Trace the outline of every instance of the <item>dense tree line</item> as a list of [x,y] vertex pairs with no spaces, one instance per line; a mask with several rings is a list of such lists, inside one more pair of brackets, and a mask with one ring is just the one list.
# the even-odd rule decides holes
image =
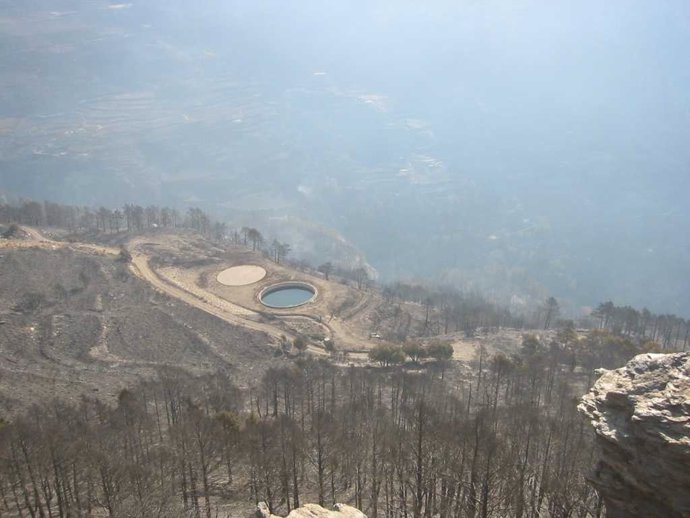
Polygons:
[[421,325],[422,329],[417,334],[421,336],[432,336],[461,331],[470,337],[479,329],[490,331],[505,327],[522,328],[526,323],[524,317],[512,315],[508,308],[489,301],[479,294],[475,293],[467,294],[455,289],[447,287],[443,288],[431,287],[425,285],[397,282],[384,286],[382,292],[388,302],[404,301],[417,303],[423,307],[424,319]]
[[398,365],[404,362],[407,357],[414,363],[418,363],[423,360],[428,359],[433,359],[438,367],[443,371],[453,356],[453,348],[450,342],[438,340],[433,340],[430,344],[426,345],[417,341],[412,340],[399,347],[389,343],[383,343],[372,348],[369,352],[369,359],[383,366]]
[[[554,297],[547,298],[534,315],[528,318],[523,314],[514,314],[506,307],[489,301],[479,294],[467,294],[452,288],[429,287],[425,285],[397,282],[383,287],[382,292],[388,302],[404,301],[417,303],[423,307],[424,319],[416,336],[433,336],[462,331],[470,337],[479,329],[490,331],[505,327],[520,329],[527,328],[537,328],[552,329],[574,324],[571,320],[559,320],[560,310],[558,302]],[[638,310],[629,306],[617,306],[609,301],[598,305],[588,318],[581,319],[577,324],[586,328],[597,328],[618,336],[633,339],[635,344],[642,345],[646,342],[655,342],[664,350],[686,350],[690,344],[690,320],[671,314],[654,314],[646,308]],[[406,334],[399,337],[402,341],[408,338]]]
[[616,334],[603,329],[592,329],[586,332],[576,331],[571,321],[565,321],[562,326],[548,343],[543,343],[538,336],[529,333],[524,335],[522,344],[523,354],[531,355],[535,353],[543,354],[547,351],[563,365],[567,365],[571,372],[582,372],[587,378],[586,387],[592,384],[596,369],[601,368],[612,369],[621,367],[635,355],[652,352],[657,353],[662,351],[661,345],[652,340],[641,340]]
[[690,341],[690,321],[671,314],[654,314],[646,308],[638,310],[629,306],[617,306],[610,301],[599,304],[592,313],[592,317],[596,319],[600,329],[604,329],[619,335],[636,338],[643,341],[648,340],[659,342],[664,349],[679,349],[686,350]]
[[227,240],[235,244],[244,244],[262,252],[278,263],[283,262],[291,250],[290,245],[274,239],[269,245],[259,230],[251,227],[243,227],[239,229],[229,229],[226,223],[215,221],[201,209],[192,207],[183,212],[173,208],[150,205],[145,207],[134,204],[126,204],[121,208],[112,209],[104,207],[96,209],[84,206],[64,205],[46,201],[42,203],[28,200],[15,203],[0,203],[0,223],[15,225],[6,231],[4,237],[11,237],[17,224],[32,226],[44,226],[64,229],[71,233],[96,231],[105,233],[132,232],[142,232],[157,229],[183,229],[192,230],[206,237],[221,241]]
[[104,207],[94,208],[82,206],[64,205],[46,201],[42,203],[26,200],[16,203],[0,203],[0,223],[17,223],[32,226],[46,226],[66,229],[71,232],[96,230],[107,233],[116,233],[122,231],[141,231],[159,228],[188,228],[207,236],[224,235],[227,229],[223,223],[215,222],[200,208],[189,208],[184,214],[174,208],[153,206],[145,207],[133,204],[126,204],[121,208],[112,209]]
[[309,501],[328,505],[340,500],[352,503],[373,518],[600,516],[602,509],[596,494],[585,484],[584,473],[592,465],[591,435],[576,411],[576,397],[585,377],[582,367],[572,368],[565,344],[542,345],[536,337],[527,337],[521,354],[512,357],[481,354],[474,378],[464,380],[456,374],[443,380],[435,370],[407,372],[403,369],[337,368],[327,362],[307,359],[283,368],[269,369],[257,385],[242,394],[223,373],[194,379],[178,372],[162,372],[159,380],[122,391],[114,408],[86,398],[77,405],[59,403],[38,407],[0,430],[0,510],[10,516],[73,516],[102,512],[109,516],[238,516],[227,509],[227,503],[266,501],[273,511],[287,511]]

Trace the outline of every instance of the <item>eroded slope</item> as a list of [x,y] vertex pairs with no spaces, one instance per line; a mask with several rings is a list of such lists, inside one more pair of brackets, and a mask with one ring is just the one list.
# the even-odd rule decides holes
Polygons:
[[240,384],[253,378],[272,359],[271,338],[262,333],[237,327],[158,292],[142,280],[135,277],[127,267],[112,256],[88,254],[71,249],[5,248],[0,251],[0,400],[0,413],[14,413],[32,402],[57,397],[74,398],[84,393],[92,393],[107,398],[113,397],[124,387],[142,377],[153,376],[159,368],[182,368],[193,373],[230,369]]

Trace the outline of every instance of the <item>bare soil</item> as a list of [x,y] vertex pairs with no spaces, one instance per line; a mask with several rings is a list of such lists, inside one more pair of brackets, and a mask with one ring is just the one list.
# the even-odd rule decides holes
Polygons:
[[238,265],[222,271],[217,275],[216,280],[221,284],[225,286],[243,286],[253,284],[263,279],[266,275],[266,270],[260,266],[252,265]]
[[[328,355],[322,339],[329,338],[346,362],[368,363],[367,352],[385,338],[404,332],[418,337],[424,310],[419,304],[385,301],[376,289],[359,289],[342,279],[326,279],[320,274],[276,263],[242,246],[219,247],[192,234],[155,234],[130,238],[126,243],[133,259],[129,265],[118,260],[119,248],[112,246],[128,238],[122,235],[101,239],[99,244],[53,240],[35,229],[25,228],[21,239],[0,240],[0,412],[11,414],[34,401],[58,398],[72,399],[89,392],[107,400],[116,397],[120,390],[140,379],[155,376],[160,369],[179,368],[196,373],[229,369],[240,386],[255,381],[267,367],[289,361],[281,352],[287,342],[299,335],[307,337],[311,354]],[[459,332],[440,337],[453,343],[455,360],[466,363],[475,362],[482,346],[487,354],[516,352],[523,334],[513,329],[467,338]],[[315,286],[319,295],[311,302],[293,309],[266,308],[257,298],[261,290],[272,283],[301,280]],[[265,277],[251,284],[231,287],[218,281],[219,274],[247,264],[265,272]]]
[[236,325],[167,295],[136,276],[127,265],[117,261],[113,253],[98,253],[98,249],[85,249],[83,245],[56,245],[46,241],[33,240],[33,245],[2,242],[0,250],[0,415],[12,415],[34,402],[56,398],[74,400],[86,393],[107,400],[113,400],[122,389],[141,379],[156,376],[160,369],[184,369],[194,374],[226,369],[241,386],[260,378],[264,368],[286,360],[275,359],[275,340],[260,330]]
[[[346,280],[333,278],[327,280],[319,273],[276,263],[259,253],[242,246],[231,246],[221,250],[203,241],[177,235],[159,234],[133,240],[130,245],[141,274],[150,282],[166,290],[169,294],[236,324],[264,331],[279,340],[283,337],[291,339],[299,334],[311,339],[309,349],[312,353],[325,354],[322,338],[330,338],[338,350],[347,354],[348,361],[367,362],[367,354],[370,349],[386,339],[399,343],[395,336],[404,333],[411,337],[423,336],[424,307],[416,303],[386,301],[376,289],[359,289]],[[450,341],[455,350],[454,357],[457,361],[470,362],[476,359],[482,346],[489,355],[499,352],[511,354],[518,349],[522,340],[522,332],[508,329],[492,333],[480,333],[469,339],[462,333],[453,333],[435,337]],[[317,287],[318,295],[313,301],[299,307],[286,309],[268,308],[259,302],[259,293],[268,286],[285,281],[302,281]],[[266,271],[265,277],[256,283],[242,286],[228,286],[218,281],[218,276],[229,269],[250,264]]]

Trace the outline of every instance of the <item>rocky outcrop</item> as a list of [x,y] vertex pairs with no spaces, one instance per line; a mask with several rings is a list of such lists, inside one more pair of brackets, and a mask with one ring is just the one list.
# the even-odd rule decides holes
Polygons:
[[[368,518],[362,512],[352,507],[342,504],[335,504],[333,512],[315,504],[307,504],[290,512],[286,518]],[[266,504],[262,502],[257,507],[256,514],[257,518],[281,518],[270,513]]]
[[624,367],[616,370],[604,371],[589,393],[583,397],[579,409],[590,419],[595,430],[599,457],[598,463],[589,479],[603,497],[607,507],[607,516],[613,518],[690,518],[690,353],[674,354],[645,354],[637,356]]

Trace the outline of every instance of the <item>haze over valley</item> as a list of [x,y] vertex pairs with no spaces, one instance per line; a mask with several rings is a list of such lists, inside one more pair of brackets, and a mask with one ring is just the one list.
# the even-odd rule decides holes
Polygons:
[[[0,184],[8,195],[112,207],[131,200],[146,204],[199,205],[230,222],[259,217],[271,225],[287,216],[317,225],[324,240],[334,231],[362,253],[383,280],[419,278],[451,283],[508,301],[514,296],[533,302],[550,293],[583,307],[604,299],[682,314],[689,303],[690,255],[688,105],[688,6],[684,3],[560,2],[547,6],[537,2],[436,2],[423,3],[380,1],[336,4],[308,1],[297,6],[278,2],[204,2],[193,8],[183,1],[116,3],[84,1],[4,2],[1,7]],[[290,229],[298,240],[300,224]]]
[[679,1],[352,0],[347,2],[258,0],[0,0],[0,515],[4,517],[361,518],[686,518],[690,515],[690,146],[690,3]]

